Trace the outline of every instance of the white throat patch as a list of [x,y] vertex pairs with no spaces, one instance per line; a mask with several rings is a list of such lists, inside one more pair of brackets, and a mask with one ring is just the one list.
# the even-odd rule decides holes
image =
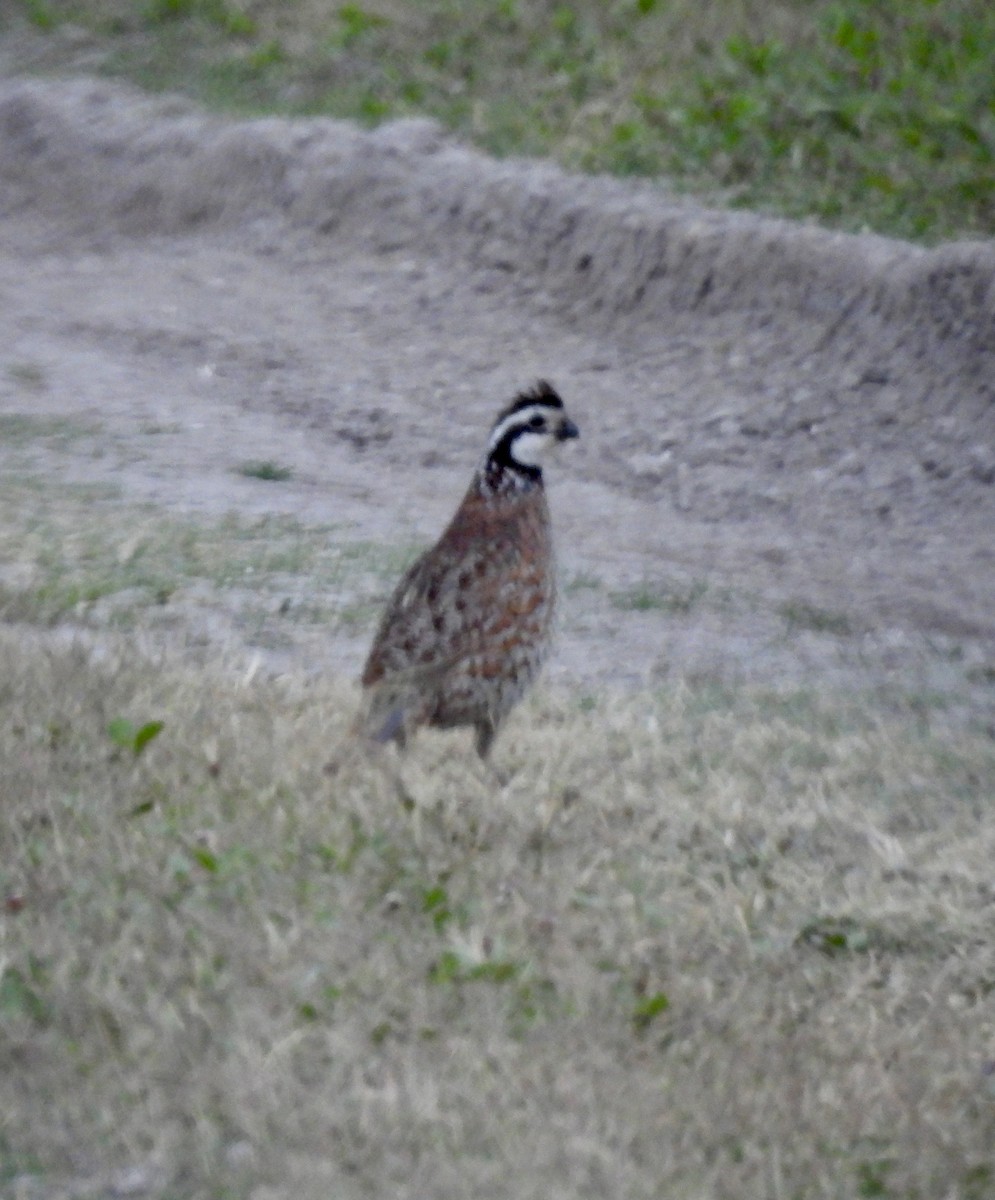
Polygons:
[[511,443],[510,456],[513,460],[523,466],[536,467],[541,465],[554,440],[549,432],[541,432],[525,431],[518,434]]

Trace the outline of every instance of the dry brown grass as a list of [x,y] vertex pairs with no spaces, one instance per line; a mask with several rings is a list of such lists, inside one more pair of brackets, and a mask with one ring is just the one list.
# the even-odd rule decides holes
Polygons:
[[[980,732],[933,737],[901,712],[885,718],[841,701],[695,688],[585,702],[543,694],[512,719],[496,757],[512,778],[502,791],[479,779],[462,736],[421,736],[403,770],[420,807],[407,813],[382,768],[353,757],[329,773],[358,697],[345,684],[253,676],[218,660],[201,667],[138,661],[124,640],[94,653],[8,628],[0,632],[0,760],[3,764],[0,876],[0,1193],[11,1196],[106,1195],[304,1197],[987,1197],[995,1186],[995,884],[995,744]],[[108,736],[109,723],[166,722],[139,756]]]

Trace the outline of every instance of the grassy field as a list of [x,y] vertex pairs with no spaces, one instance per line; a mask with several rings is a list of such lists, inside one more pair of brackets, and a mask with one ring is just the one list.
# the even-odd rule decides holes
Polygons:
[[[281,628],[304,625],[327,632],[374,620],[387,585],[413,557],[414,547],[378,545],[349,536],[349,529],[304,524],[275,514],[247,520],[232,512],[209,522],[165,516],[158,507],[122,504],[113,483],[57,484],[32,472],[7,475],[0,484],[5,520],[0,527],[0,571],[0,619],[49,629],[67,619],[96,631],[165,630],[214,612],[223,613],[255,644],[273,650],[284,644]],[[323,603],[303,602],[303,594],[324,597]],[[35,432],[49,423],[25,419]],[[63,425],[49,439],[67,436]],[[246,464],[254,475],[258,464]]]
[[865,228],[926,241],[995,233],[995,8],[985,0],[779,0],[717,0],[707,5],[680,0],[498,0],[373,0],[338,5],[309,0],[14,0],[1,30],[32,30],[46,46],[38,61],[51,70],[75,64],[131,79],[148,88],[184,91],[217,108],[240,112],[324,113],[372,122],[426,112],[495,154],[552,155],[573,169],[659,177],[718,202],[819,220],[851,231]]
[[[540,691],[511,721],[495,752],[503,787],[476,770],[465,735],[422,735],[405,761],[369,759],[348,733],[359,701],[354,686],[293,667],[276,678],[246,664],[245,644],[279,649],[287,623],[331,634],[351,622],[371,624],[379,598],[411,550],[350,543],[347,532],[279,519],[168,520],[102,489],[5,474],[3,527],[0,650],[0,1196],[315,1197],[933,1197],[985,1200],[995,1188],[995,884],[995,741],[978,725],[939,731],[915,697],[888,705],[819,688],[780,694],[695,681],[637,694]],[[94,427],[24,417],[6,424],[12,455],[94,437]],[[229,635],[157,650],[213,610],[227,613]],[[658,596],[639,590],[623,602],[682,611],[699,593]],[[318,598],[284,611],[281,596]]]
[[349,750],[353,691],[292,674],[275,682],[234,674],[222,664],[142,663],[125,643],[93,653],[0,633],[0,751],[5,773],[0,848],[0,1191],[8,1195],[600,1196],[989,1197],[995,1187],[995,946],[992,942],[995,748],[982,736],[932,738],[912,716],[884,719],[858,705],[805,693],[784,697],[690,686],[652,695],[577,700],[542,694],[511,722],[497,759],[512,777],[500,791],[471,768],[460,736],[424,738],[402,770],[416,810],[402,806],[390,771]]

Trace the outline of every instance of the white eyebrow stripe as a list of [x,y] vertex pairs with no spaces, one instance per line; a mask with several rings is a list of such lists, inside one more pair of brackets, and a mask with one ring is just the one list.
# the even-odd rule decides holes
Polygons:
[[510,414],[493,428],[488,445],[488,454],[496,448],[511,429],[528,426],[529,422],[534,416],[539,415],[546,418],[555,411],[552,406],[541,404],[536,404],[518,410]]

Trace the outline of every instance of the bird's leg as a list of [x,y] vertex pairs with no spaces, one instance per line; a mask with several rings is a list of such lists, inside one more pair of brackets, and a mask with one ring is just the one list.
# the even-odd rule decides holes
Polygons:
[[509,781],[509,777],[495,767],[489,755],[497,733],[497,723],[491,720],[486,720],[475,724],[475,746],[486,778],[491,785],[503,789]]
[[497,732],[495,723],[490,718],[476,723],[475,728],[475,748],[482,761],[486,762]]

